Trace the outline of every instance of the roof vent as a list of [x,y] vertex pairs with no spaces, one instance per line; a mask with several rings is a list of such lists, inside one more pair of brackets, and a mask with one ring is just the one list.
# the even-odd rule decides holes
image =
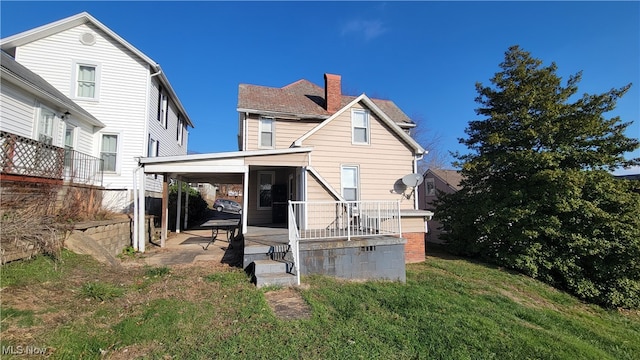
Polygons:
[[96,42],[96,38],[95,34],[89,32],[85,32],[80,35],[80,42],[85,45],[94,45]]

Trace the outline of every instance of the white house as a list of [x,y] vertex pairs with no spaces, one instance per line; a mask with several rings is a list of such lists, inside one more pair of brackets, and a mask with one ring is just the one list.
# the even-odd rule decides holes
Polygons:
[[[0,65],[0,125],[2,149],[2,170],[3,180],[11,179],[11,175],[26,176],[49,177],[57,171],[57,176],[73,182],[91,185],[102,185],[102,178],[98,159],[87,154],[93,153],[93,140],[104,124],[39,76],[15,61],[10,55],[2,51]],[[54,153],[64,154],[64,170],[61,156],[56,159],[41,159],[38,155],[48,156]],[[33,145],[37,142],[44,143],[40,148]]]
[[[80,107],[103,126],[79,132],[71,145],[103,160],[104,179],[103,184],[110,194],[108,204],[124,210],[129,207],[133,198],[134,171],[139,157],[172,156],[187,154],[188,127],[193,124],[159,64],[154,61],[89,14],[84,12],[79,14],[11,36],[0,39],[0,48],[26,68],[41,77]],[[4,128],[22,128],[24,133],[37,138],[43,131],[39,126],[38,115],[17,117],[2,113]],[[154,196],[162,191],[162,176],[147,176],[144,184],[148,195]],[[61,118],[56,112],[53,131],[62,132],[64,127],[56,126]],[[68,109],[75,118],[81,112]]]

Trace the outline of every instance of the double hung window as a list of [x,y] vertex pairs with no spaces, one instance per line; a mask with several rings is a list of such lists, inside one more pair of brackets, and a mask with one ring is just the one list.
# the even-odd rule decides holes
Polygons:
[[99,65],[82,62],[74,62],[74,83],[72,89],[74,97],[79,99],[96,100],[99,98],[99,91],[100,69]]
[[260,118],[259,123],[259,148],[274,148],[274,119],[270,118]]
[[117,162],[118,140],[118,135],[112,134],[102,134],[101,152],[100,154],[103,161],[103,171],[108,172],[115,172],[117,168]]
[[350,201],[357,201],[359,197],[358,185],[359,183],[359,170],[357,166],[342,166],[341,171],[341,179],[342,195],[345,200]]
[[370,129],[369,114],[367,110],[361,109],[352,109],[352,144],[369,144],[370,140]]
[[46,108],[41,107],[39,116],[38,125],[37,129],[38,141],[51,145],[53,144],[53,138],[55,119],[56,116],[54,112]]

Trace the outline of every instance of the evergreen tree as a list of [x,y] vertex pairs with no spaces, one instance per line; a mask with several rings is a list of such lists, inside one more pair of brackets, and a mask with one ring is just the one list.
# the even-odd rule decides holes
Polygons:
[[624,131],[631,124],[616,117],[606,119],[603,114],[614,109],[618,99],[626,93],[631,84],[599,95],[586,94],[572,102],[582,73],[569,77],[565,86],[556,74],[556,65],[545,66],[527,52],[514,45],[507,51],[500,70],[491,80],[492,86],[476,85],[479,108],[475,111],[484,119],[471,121],[465,131],[468,137],[460,140],[471,152],[456,156],[463,176],[462,190],[454,194],[441,196],[435,215],[442,221],[448,242],[454,251],[471,256],[478,256],[519,271],[571,292],[588,301],[608,306],[640,307],[640,197],[637,182],[616,179],[608,172],[618,167],[640,164],[640,158],[626,160],[624,155],[640,146],[638,140],[625,136]]

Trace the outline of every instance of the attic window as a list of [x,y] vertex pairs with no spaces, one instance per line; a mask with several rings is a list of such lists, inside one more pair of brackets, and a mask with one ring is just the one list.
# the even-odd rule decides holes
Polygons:
[[89,45],[90,46],[95,44],[96,42],[96,38],[95,34],[89,32],[85,32],[80,35],[80,42],[85,45]]
[[369,144],[369,134],[370,132],[369,115],[368,111],[363,109],[352,109],[352,144]]

